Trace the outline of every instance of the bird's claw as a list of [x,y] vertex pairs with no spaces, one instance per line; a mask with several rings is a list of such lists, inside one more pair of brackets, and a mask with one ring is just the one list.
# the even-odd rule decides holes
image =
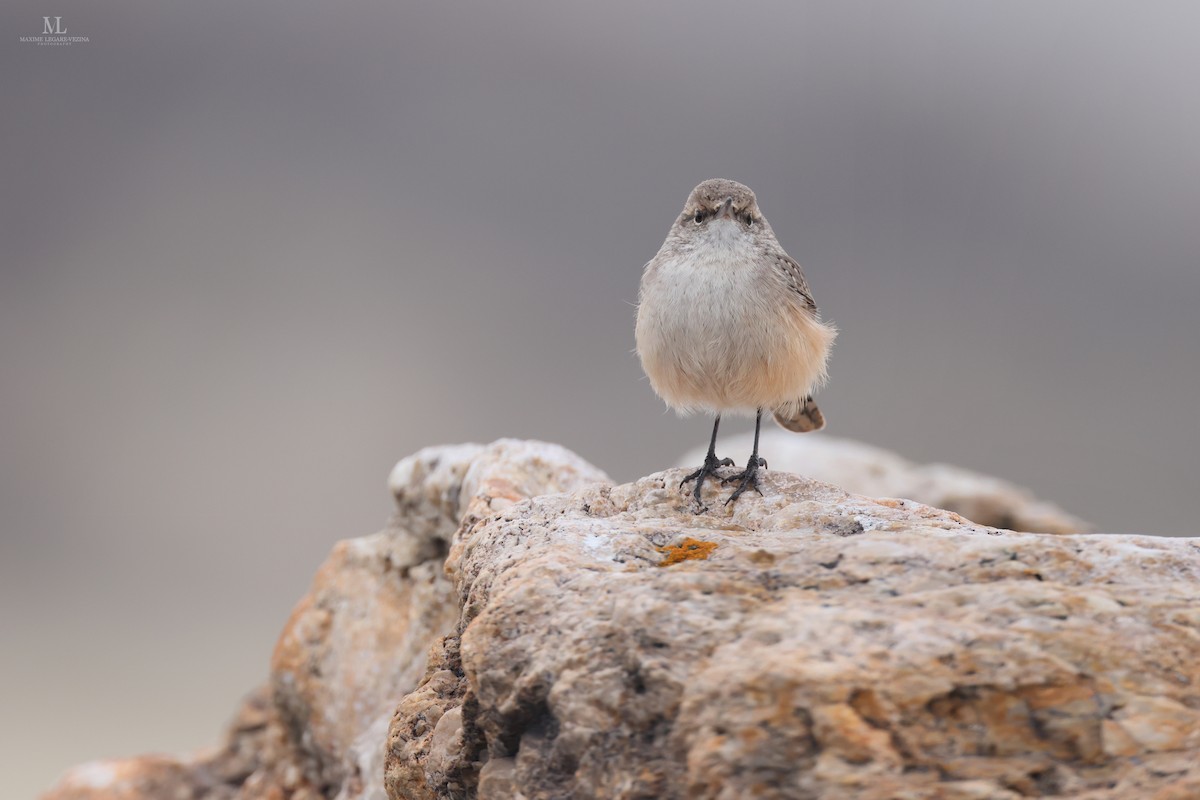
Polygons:
[[722,480],[723,485],[737,482],[738,486],[725,502],[725,506],[735,502],[743,493],[752,488],[762,497],[762,492],[758,485],[758,471],[760,467],[766,469],[767,463],[765,459],[755,456],[748,463],[745,470]]
[[704,465],[684,478],[679,485],[680,490],[689,482],[695,481],[695,487],[692,493],[698,507],[701,512],[707,511],[707,507],[702,503],[701,496],[704,479],[712,475],[720,480],[717,470],[722,467],[733,466],[734,462],[731,458],[718,459],[713,455],[705,459]]

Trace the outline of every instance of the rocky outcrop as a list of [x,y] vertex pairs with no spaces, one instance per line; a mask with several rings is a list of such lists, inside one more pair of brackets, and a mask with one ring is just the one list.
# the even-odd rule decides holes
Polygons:
[[55,787],[42,796],[48,800],[217,800],[232,800],[236,798],[290,798],[294,800],[320,800],[321,796],[304,777],[304,766],[272,706],[269,692],[262,688],[246,698],[230,726],[224,743],[212,752],[185,759],[154,755],[86,763],[69,770]]
[[251,695],[239,710],[222,747],[186,760],[157,756],[89,763],[69,771],[43,800],[140,800],[177,799],[237,800],[383,800],[383,756],[390,718],[403,696],[416,687],[424,672],[430,644],[455,627],[460,612],[442,565],[460,520],[469,510],[608,480],[603,473],[560,446],[532,442],[502,441],[491,446],[467,445],[429,448],[399,462],[388,480],[398,508],[386,528],[375,535],[338,542],[288,621],[273,652],[269,685]]
[[463,524],[447,561],[463,612],[457,631],[438,648],[424,686],[400,704],[389,740],[388,785],[390,797],[861,798],[1174,797],[1173,792],[1200,792],[1200,615],[1192,599],[1200,571],[1200,548],[1195,540],[1017,534],[975,525],[952,513],[907,501],[870,499],[786,473],[768,472],[763,497],[749,496],[722,512],[696,515],[678,488],[681,469],[617,487],[595,486],[567,495],[542,497]]
[[767,473],[762,497],[750,493],[730,508],[709,488],[710,513],[695,515],[675,469],[615,488],[595,468],[552,444],[505,441],[493,445],[428,449],[400,463],[391,478],[399,510],[383,534],[339,543],[279,639],[269,689],[249,698],[222,748],[191,760],[149,758],[86,765],[70,773],[46,798],[371,798],[971,798],[1065,797],[1176,800],[1200,796],[1200,618],[1193,599],[1200,568],[1198,540],[1123,536],[1021,534],[984,527],[952,513],[907,500],[872,499],[775,469]]
[[[1019,531],[1063,534],[1092,532],[1094,527],[1050,503],[1038,499],[1029,490],[997,478],[947,464],[918,464],[889,451],[852,440],[821,434],[801,436],[768,428],[762,432],[761,450],[775,470],[800,474],[838,486],[850,492],[875,497],[904,498],[955,512],[982,525]],[[753,436],[746,434],[722,440],[722,454],[735,453],[740,461],[749,455]],[[689,453],[678,465],[695,467],[704,461],[705,449],[700,448]]]

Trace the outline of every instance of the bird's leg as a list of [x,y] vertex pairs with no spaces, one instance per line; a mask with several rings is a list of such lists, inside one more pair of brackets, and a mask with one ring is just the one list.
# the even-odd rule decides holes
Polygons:
[[683,479],[680,484],[680,489],[689,482],[695,480],[695,487],[693,493],[695,500],[701,511],[707,510],[701,500],[702,486],[705,478],[709,476],[716,476],[717,469],[724,466],[731,466],[735,463],[730,458],[718,459],[715,452],[715,447],[720,420],[719,413],[715,418],[710,444],[703,466]]
[[744,471],[723,480],[725,484],[736,482],[739,484],[725,503],[727,505],[737,500],[747,489],[752,488],[762,496],[757,479],[759,467],[767,468],[767,463],[765,459],[760,458],[758,454],[762,409],[760,408],[757,413],[753,450],[749,461]]

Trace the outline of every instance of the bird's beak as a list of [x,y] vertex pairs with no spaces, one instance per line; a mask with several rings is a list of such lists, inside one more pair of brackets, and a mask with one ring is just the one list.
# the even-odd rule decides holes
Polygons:
[[733,217],[732,205],[733,201],[732,197],[727,197],[718,211],[718,219],[732,219]]

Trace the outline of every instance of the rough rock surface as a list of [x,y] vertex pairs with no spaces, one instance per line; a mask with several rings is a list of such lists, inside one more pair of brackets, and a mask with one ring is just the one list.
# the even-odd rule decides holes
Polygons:
[[428,448],[399,462],[388,480],[398,508],[384,532],[337,543],[283,630],[272,658],[270,684],[246,700],[229,729],[225,743],[213,752],[182,759],[161,756],[94,762],[71,769],[43,800],[142,800],[208,798],[212,800],[317,800],[324,798],[383,800],[383,759],[389,719],[403,696],[415,688],[423,673],[430,644],[455,626],[460,613],[442,566],[450,541],[467,508],[504,497],[514,500],[549,492],[561,492],[608,479],[602,472],[560,446],[534,442],[502,441],[489,446],[467,445]]
[[709,489],[710,513],[695,516],[673,470],[615,488],[580,458],[551,444],[505,441],[493,445],[431,448],[399,463],[390,481],[399,509],[384,533],[338,544],[280,636],[269,685],[246,700],[221,748],[189,759],[147,757],[82,765],[44,797],[48,800],[407,798],[851,798],[916,800],[1050,796],[1091,800],[1200,798],[1200,611],[1193,600],[1200,571],[1200,541],[1133,536],[1041,535],[997,531],[913,501],[872,499],[772,469],[760,497],[749,494],[730,509]]
[[296,800],[320,800],[321,796],[303,777],[304,767],[271,706],[269,694],[264,688],[246,698],[229,729],[224,744],[213,752],[201,754],[189,760],[157,755],[86,763],[70,770],[44,797],[59,800],[231,800],[235,798],[292,798]]
[[[789,474],[769,472],[762,498],[748,494],[732,508],[697,516],[677,487],[685,472],[677,469],[619,487],[599,486],[467,517],[447,560],[463,612],[456,633],[435,649],[425,684],[401,703],[391,727],[386,784],[392,798],[1013,798],[1035,796],[1090,798],[1200,798],[1200,611],[1194,600],[1200,565],[1198,540],[1124,536],[1052,536],[1006,532],[975,525],[955,514],[903,500],[874,500]],[[715,489],[708,505],[722,508]]]
[[[1094,527],[1050,503],[1036,499],[1031,491],[997,478],[947,464],[917,464],[890,451],[852,440],[821,434],[800,435],[768,428],[762,432],[760,451],[775,470],[800,474],[838,486],[850,492],[875,497],[898,497],[953,511],[981,525],[1020,531],[1064,534],[1092,532]],[[752,434],[722,439],[721,454],[736,454],[735,461],[743,462],[752,449]],[[706,447],[688,452],[678,465],[695,467],[703,462]]]

